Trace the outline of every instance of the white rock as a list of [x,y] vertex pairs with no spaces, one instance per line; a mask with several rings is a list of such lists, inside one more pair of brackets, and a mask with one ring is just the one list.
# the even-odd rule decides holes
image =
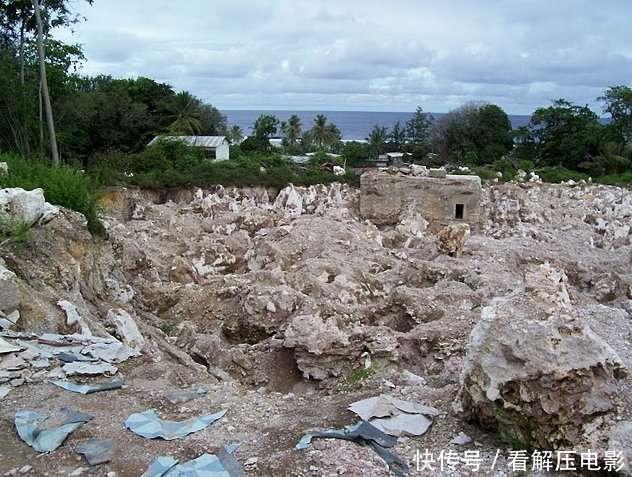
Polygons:
[[341,176],[345,174],[345,169],[342,167],[334,165],[333,167],[333,171],[334,175],[339,176]]
[[86,336],[93,336],[87,324],[83,318],[79,314],[75,305],[65,300],[61,300],[56,303],[65,313],[67,318],[66,324],[69,326],[73,326],[77,325],[80,329],[80,334]]
[[121,339],[122,342],[134,350],[139,351],[143,348],[145,341],[135,322],[128,312],[122,309],[110,309],[107,314],[106,321],[115,327],[117,336]]
[[44,198],[44,191],[40,188],[29,191],[19,188],[0,189],[0,212],[7,214],[11,218],[23,222],[31,226],[37,223],[46,223],[58,212],[58,208],[47,203]]
[[466,445],[472,442],[472,439],[466,434],[463,432],[461,432],[453,438],[450,442],[450,443],[461,446]]

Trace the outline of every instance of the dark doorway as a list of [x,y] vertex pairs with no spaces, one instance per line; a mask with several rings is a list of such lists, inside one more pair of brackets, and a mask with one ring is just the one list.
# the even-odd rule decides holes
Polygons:
[[463,219],[464,217],[464,204],[456,204],[455,207],[455,219]]

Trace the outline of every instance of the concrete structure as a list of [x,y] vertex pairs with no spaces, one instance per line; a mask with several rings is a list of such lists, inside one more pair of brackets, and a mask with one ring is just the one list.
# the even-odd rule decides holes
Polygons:
[[158,136],[149,143],[149,147],[160,140],[175,141],[180,141],[191,147],[195,147],[202,148],[207,158],[218,161],[228,160],[230,156],[230,144],[225,136],[164,136]]
[[451,223],[467,223],[473,228],[480,226],[481,214],[480,202],[482,190],[481,182],[479,176],[463,175],[448,175],[444,177],[416,176],[383,172],[366,172],[361,177],[360,210],[362,217],[370,220],[377,225],[398,224],[403,211],[408,211],[410,206],[428,221],[430,229],[437,230]]

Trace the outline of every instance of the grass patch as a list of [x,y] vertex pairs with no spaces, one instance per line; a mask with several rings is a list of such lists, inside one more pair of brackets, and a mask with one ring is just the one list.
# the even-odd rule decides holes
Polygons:
[[9,245],[17,243],[22,243],[28,240],[30,233],[30,228],[29,224],[21,221],[11,219],[3,215],[0,215],[0,249],[4,248]]
[[14,187],[29,190],[42,187],[46,200],[50,203],[80,212],[86,217],[90,232],[99,234],[103,232],[102,225],[98,218],[99,212],[96,195],[98,186],[94,179],[78,170],[68,166],[53,167],[49,164],[33,160],[26,160],[14,155],[0,154],[0,162],[8,162],[9,174],[0,176],[0,188]]
[[362,387],[364,383],[374,376],[376,373],[376,369],[372,366],[368,368],[360,368],[353,371],[345,378],[337,384],[337,388],[338,392],[350,392],[358,389]]

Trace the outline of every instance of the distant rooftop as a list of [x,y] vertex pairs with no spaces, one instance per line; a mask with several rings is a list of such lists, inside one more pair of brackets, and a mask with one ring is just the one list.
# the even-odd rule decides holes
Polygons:
[[189,146],[209,148],[216,148],[223,144],[226,140],[226,136],[176,136],[162,135],[154,138],[149,144],[151,146],[160,140],[175,141],[179,141],[183,142]]

